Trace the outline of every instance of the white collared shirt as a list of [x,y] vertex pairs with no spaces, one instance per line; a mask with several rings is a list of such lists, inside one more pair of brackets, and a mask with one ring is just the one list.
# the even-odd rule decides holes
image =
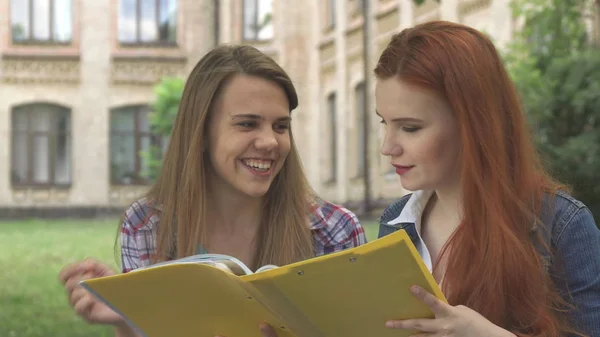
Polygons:
[[421,226],[422,216],[427,203],[435,191],[420,190],[412,193],[404,208],[402,210],[398,217],[388,222],[387,225],[392,226],[402,223],[414,223],[420,244],[421,245],[416,245],[417,250],[430,272],[432,272],[432,260],[429,251],[424,242],[421,235]]

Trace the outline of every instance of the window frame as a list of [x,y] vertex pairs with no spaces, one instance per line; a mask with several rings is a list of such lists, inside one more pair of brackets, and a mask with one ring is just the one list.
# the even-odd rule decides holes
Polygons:
[[[49,0],[48,20],[49,30],[49,39],[34,39],[34,22],[35,24],[34,15],[34,0],[10,0],[9,3],[11,7],[9,14],[10,18],[9,23],[9,28],[10,40],[13,45],[39,45],[62,46],[67,46],[72,45],[75,37],[75,7],[74,0],[70,0],[71,13],[70,38],[68,41],[61,41],[55,40],[54,34],[55,10],[56,8],[55,4],[56,0]],[[28,8],[27,19],[29,24],[28,35],[27,33],[28,38],[23,40],[15,40],[13,32],[13,22],[12,11],[13,1],[28,1]]]
[[[109,151],[109,172],[110,184],[113,186],[147,186],[153,183],[143,176],[142,164],[143,160],[140,152],[144,150],[142,146],[142,141],[146,136],[150,141],[150,146],[156,146],[163,150],[165,145],[163,137],[152,132],[151,127],[148,120],[148,131],[141,131],[141,119],[144,114],[148,117],[152,110],[150,105],[129,105],[117,107],[110,110]],[[112,143],[116,137],[125,137],[127,136],[133,136],[134,142],[134,152],[135,156],[134,169],[135,178],[133,178],[131,183],[124,183],[113,175],[112,167],[113,163]],[[125,131],[119,130],[113,130],[112,125],[113,115],[129,110],[134,109],[134,129]]]
[[[141,41],[141,24],[142,0],[117,0],[117,33],[116,38],[119,46],[128,47],[167,47],[169,48],[178,47],[178,40],[177,36],[179,29],[179,19],[178,15],[180,8],[180,4],[179,0],[175,0],[175,37],[173,41],[160,39],[160,30],[161,4],[162,1],[169,1],[167,0],[154,0],[155,16],[154,20],[155,22],[157,37],[154,41]],[[135,42],[127,42],[121,41],[119,37],[121,26],[120,27],[121,15],[121,5],[123,1],[131,1],[135,2]]]
[[[259,19],[259,15],[261,7],[260,4],[261,0],[243,0],[241,2],[242,6],[241,10],[242,16],[242,23],[241,27],[242,31],[242,40],[248,42],[259,42],[270,41],[274,39],[275,32],[273,30],[273,36],[266,38],[261,38],[259,37],[261,30],[254,30],[254,33],[246,37],[247,28],[246,11],[246,1],[253,1],[255,9],[254,24],[258,26]],[[270,24],[273,24],[272,18],[273,16],[273,11],[274,7],[271,1],[271,12],[270,10],[271,19]]]
[[[43,102],[34,102],[11,107],[11,130],[10,141],[11,161],[9,175],[12,188],[45,188],[49,187],[60,188],[70,188],[73,180],[73,143],[72,109],[62,105]],[[38,137],[46,137],[48,144],[48,182],[35,182],[33,176],[34,153],[33,148],[34,140]],[[71,140],[70,147],[69,169],[68,182],[64,183],[56,183],[56,149],[57,139],[61,134]],[[15,169],[16,158],[17,154],[16,152],[15,135],[25,133],[27,141],[26,151],[27,161],[26,168],[27,172],[25,181],[16,181],[12,173]],[[46,112],[50,114],[50,129],[47,131],[35,131],[32,122],[32,116],[35,110],[31,109],[37,106],[44,106],[60,109]],[[67,117],[69,121],[69,126],[64,133],[57,130],[57,121],[60,113],[64,113]],[[25,114],[27,119],[27,125],[26,130],[17,130],[15,123],[17,114]],[[25,109],[22,111],[17,111],[20,109]]]

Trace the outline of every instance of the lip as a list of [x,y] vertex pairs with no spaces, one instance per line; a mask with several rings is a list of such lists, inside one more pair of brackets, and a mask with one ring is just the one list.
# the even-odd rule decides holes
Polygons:
[[395,167],[397,175],[402,175],[406,173],[411,169],[415,166],[414,165],[412,166],[392,165]]
[[[244,158],[240,159],[240,162],[252,175],[260,177],[267,177],[271,175],[274,169],[275,164],[275,160],[271,159],[263,158],[259,158],[254,157],[250,158]],[[270,161],[271,163],[270,168],[266,171],[263,172],[255,170],[255,169],[245,164],[244,160],[251,160]]]

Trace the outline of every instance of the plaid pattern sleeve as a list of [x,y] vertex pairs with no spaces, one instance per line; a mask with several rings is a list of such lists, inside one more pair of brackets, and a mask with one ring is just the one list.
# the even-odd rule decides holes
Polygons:
[[[356,216],[347,209],[329,202],[320,200],[313,208],[311,216],[311,228],[313,235],[315,257],[343,250],[361,245],[367,242],[364,230]],[[121,253],[121,269],[123,274],[139,268],[148,266],[152,263],[150,259],[156,248],[156,231],[159,218],[155,207],[144,198],[136,201],[126,210],[120,233]]]
[[134,202],[125,212],[124,219],[121,228],[120,238],[121,244],[121,267],[123,274],[138,268],[147,266],[151,264],[151,254],[155,253],[156,231],[156,227],[158,220],[155,208],[144,198]]
[[324,255],[354,247],[359,246],[367,242],[366,236],[364,230],[355,214],[345,208],[324,200],[320,200],[313,209],[311,220],[311,227],[313,234],[313,239],[315,252],[315,256]]

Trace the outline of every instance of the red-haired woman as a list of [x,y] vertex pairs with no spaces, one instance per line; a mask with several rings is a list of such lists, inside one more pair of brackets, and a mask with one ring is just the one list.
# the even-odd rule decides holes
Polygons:
[[376,106],[386,130],[381,152],[390,157],[405,189],[414,191],[386,209],[380,220],[380,237],[399,229],[406,229],[447,297],[449,305],[436,300],[433,296],[419,289],[411,289],[435,312],[435,318],[387,322],[387,326],[394,329],[418,329],[425,336],[552,336],[579,335],[600,336],[600,233],[588,208],[570,195],[542,169],[532,143],[517,93],[494,46],[486,36],[471,28],[454,23],[437,21],[419,25],[395,35],[380,57],[376,69]]

